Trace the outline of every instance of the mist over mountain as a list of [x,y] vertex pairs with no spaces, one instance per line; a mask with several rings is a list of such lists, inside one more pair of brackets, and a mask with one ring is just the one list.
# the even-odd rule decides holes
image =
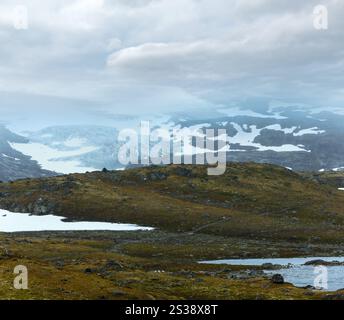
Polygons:
[[[164,128],[170,131],[189,128],[191,133],[204,133],[206,129],[225,129],[227,133],[227,161],[270,163],[279,165],[300,171],[340,170],[344,168],[344,129],[342,125],[344,116],[340,109],[324,109],[306,108],[298,106],[284,106],[264,107],[260,104],[256,107],[222,107],[210,112],[203,110],[197,114],[188,112],[168,113],[159,116],[141,115],[134,116],[122,114],[109,117],[105,114],[101,115],[106,121],[94,121],[94,124],[86,124],[89,115],[86,111],[83,115],[84,119],[69,117],[66,123],[72,123],[75,119],[75,125],[70,124],[50,126],[37,130],[16,130],[22,132],[23,136],[11,132],[3,128],[2,138],[5,149],[3,153],[25,161],[25,166],[29,163],[38,170],[25,174],[43,174],[39,170],[39,166],[44,170],[62,173],[70,173],[100,170],[104,168],[113,169],[121,169],[126,167],[118,161],[118,151],[121,145],[118,141],[118,135],[121,129],[134,130],[139,133],[140,121],[150,121],[152,130],[159,127]],[[53,118],[45,123],[50,124]],[[100,125],[107,122],[111,125]],[[82,119],[85,124],[79,124]],[[17,160],[16,165],[21,165]]]
[[[0,54],[3,65],[0,87],[0,120],[8,129],[27,138],[27,142],[12,142],[10,147],[38,162],[44,168],[60,172],[72,172],[99,169],[103,167],[120,168],[117,159],[118,144],[114,135],[123,128],[136,128],[141,120],[151,120],[171,129],[193,126],[193,130],[208,128],[227,128],[229,137],[228,160],[270,162],[299,170],[327,170],[343,167],[342,123],[343,97],[343,58],[343,7],[339,1],[326,0],[322,3],[330,13],[330,27],[319,31],[314,25],[316,1],[302,2],[265,0],[256,2],[246,0],[236,1],[230,6],[226,0],[198,1],[187,0],[173,1],[104,1],[100,0],[60,1],[52,0],[43,4],[37,1],[22,1],[27,12],[28,25],[24,30],[17,30],[13,21],[14,1],[2,0],[0,22],[2,26],[0,38],[5,45]],[[276,101],[280,101],[281,109],[276,108]]]

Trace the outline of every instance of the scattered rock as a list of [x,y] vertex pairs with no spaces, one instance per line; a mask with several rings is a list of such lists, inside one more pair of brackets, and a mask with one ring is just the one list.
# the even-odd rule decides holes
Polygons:
[[324,299],[327,300],[344,300],[344,294],[340,293],[336,294],[330,294],[325,296]]
[[307,262],[303,264],[306,266],[321,266],[319,265],[326,266],[339,266],[344,264],[343,262],[335,261],[325,261],[320,259],[316,259],[316,260],[307,261]]
[[90,268],[86,268],[84,271],[84,273],[89,274],[93,273],[94,271]]
[[55,266],[58,268],[62,268],[66,265],[65,264],[63,260],[59,260],[55,261]]
[[185,177],[190,177],[192,174],[192,170],[190,169],[185,168],[181,167],[178,167],[175,169],[175,173],[180,176]]
[[123,269],[123,267],[120,263],[113,260],[108,260],[104,267],[107,270],[118,270]]
[[284,284],[284,279],[282,275],[280,274],[274,274],[271,279],[271,281],[275,284]]
[[112,293],[113,296],[118,296],[116,297],[121,296],[127,295],[126,294],[126,292],[125,291],[117,290],[113,290]]
[[156,173],[151,173],[149,176],[149,180],[156,181],[166,180],[167,176],[166,174],[158,172],[154,172]]
[[283,267],[287,267],[285,266],[284,266],[277,264],[268,263],[264,263],[263,265],[262,263],[262,268],[265,270],[273,270],[282,269]]

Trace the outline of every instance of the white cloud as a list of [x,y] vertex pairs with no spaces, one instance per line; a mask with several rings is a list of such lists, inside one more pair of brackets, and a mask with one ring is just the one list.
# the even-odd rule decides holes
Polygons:
[[0,91],[5,91],[88,100],[102,108],[108,108],[122,113],[145,109],[156,112],[159,108],[173,110],[180,108],[207,107],[230,104],[234,100],[250,97],[266,97],[272,100],[291,100],[311,105],[332,104],[342,107],[343,93],[341,86],[343,82],[344,45],[342,40],[344,29],[344,6],[341,1],[329,0],[321,1],[329,10],[329,29],[324,32],[314,30],[312,19],[313,8],[319,1],[251,0],[92,0],[22,0],[20,4],[27,5],[29,16],[29,29],[25,31],[14,30],[12,21],[13,1],[3,0],[0,6],[0,40],[2,44],[0,51]]

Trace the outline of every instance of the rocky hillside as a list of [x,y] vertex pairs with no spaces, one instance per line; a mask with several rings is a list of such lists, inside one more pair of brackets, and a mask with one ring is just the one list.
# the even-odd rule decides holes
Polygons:
[[23,137],[13,133],[4,127],[4,126],[0,126],[0,181],[7,181],[25,178],[45,177],[50,176],[57,175],[53,172],[41,169],[41,168],[37,162],[32,160],[29,156],[24,155],[11,147],[10,143],[26,143],[27,139]]
[[331,185],[337,188],[344,188],[344,172],[342,171],[336,171],[338,172],[332,171],[328,171],[324,172],[316,172],[318,173],[306,172],[302,174],[309,179],[321,183],[319,184],[324,184]]
[[270,163],[291,168],[297,171],[313,171],[339,169],[344,169],[344,129],[343,125],[344,114],[329,110],[303,109],[291,106],[287,108],[277,108],[273,112],[264,107],[259,113],[257,109],[236,110],[229,108],[224,110],[222,115],[215,118],[204,118],[196,120],[186,116],[184,121],[175,120],[175,125],[183,128],[185,127],[198,128],[202,130],[214,128],[227,130],[230,151],[227,155],[227,161]]
[[[150,121],[151,129],[161,127],[173,132],[189,132],[195,136],[203,135],[206,129],[226,129],[228,146],[227,160],[233,162],[245,162],[270,163],[291,168],[297,171],[314,171],[340,169],[344,168],[344,116],[342,112],[328,109],[302,109],[296,106],[281,107],[270,110],[267,104],[261,107],[230,108],[201,112],[196,115],[192,113],[167,114],[155,119],[125,116],[113,118],[111,124],[103,125],[94,120],[94,125],[63,125],[47,127],[38,131],[26,132],[29,142],[15,145],[16,149],[27,155],[30,155],[47,169],[64,173],[71,173],[98,170],[104,167],[112,169],[124,168],[124,165],[118,162],[118,152],[120,145],[118,141],[118,134],[121,129],[131,129],[139,133],[140,120]],[[47,152],[37,152],[36,146],[43,148]]]
[[52,213],[64,216],[70,219],[133,223],[155,227],[161,230],[191,234],[198,233],[254,239],[281,239],[297,241],[341,241],[344,235],[344,193],[333,186],[319,183],[282,167],[249,163],[229,163],[226,174],[219,176],[208,176],[204,166],[176,166],[137,168],[124,171],[115,171],[68,175],[41,179],[29,179],[0,184],[0,207],[12,211],[33,213],[38,215]]

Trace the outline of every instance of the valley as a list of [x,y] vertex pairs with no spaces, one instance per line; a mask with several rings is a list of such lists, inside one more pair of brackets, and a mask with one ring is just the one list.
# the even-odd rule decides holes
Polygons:
[[[120,0],[20,1],[0,0],[0,218],[0,300],[126,300],[119,304],[111,302],[111,313],[125,319],[122,306],[129,304],[129,315],[160,317],[162,304],[142,302],[147,309],[134,308],[141,303],[127,300],[187,300],[175,306],[176,316],[181,312],[176,306],[198,306],[197,312],[203,312],[206,304],[186,301],[196,300],[344,300],[344,129],[343,50],[344,10],[343,1],[325,0],[320,5],[311,1],[233,0]],[[215,302],[228,315],[234,310]],[[10,307],[14,310],[26,312],[26,308]]]
[[[0,184],[0,207],[15,212],[28,212],[40,216],[53,213],[67,217],[68,221],[96,221],[139,224],[156,228],[150,231],[58,231],[0,233],[1,257],[2,279],[1,294],[2,298],[85,299],[335,299],[343,297],[341,290],[335,293],[307,288],[297,288],[290,284],[276,284],[257,266],[241,266],[214,264],[200,264],[199,261],[224,259],[329,256],[344,256],[343,242],[344,228],[344,193],[334,184],[322,183],[305,174],[299,174],[278,166],[249,163],[228,163],[226,174],[218,177],[208,177],[204,166],[185,166],[148,167],[119,171],[96,172],[35,179],[26,179]],[[10,289],[13,267],[17,264],[23,264],[28,266],[30,282],[28,291],[18,291]]]

